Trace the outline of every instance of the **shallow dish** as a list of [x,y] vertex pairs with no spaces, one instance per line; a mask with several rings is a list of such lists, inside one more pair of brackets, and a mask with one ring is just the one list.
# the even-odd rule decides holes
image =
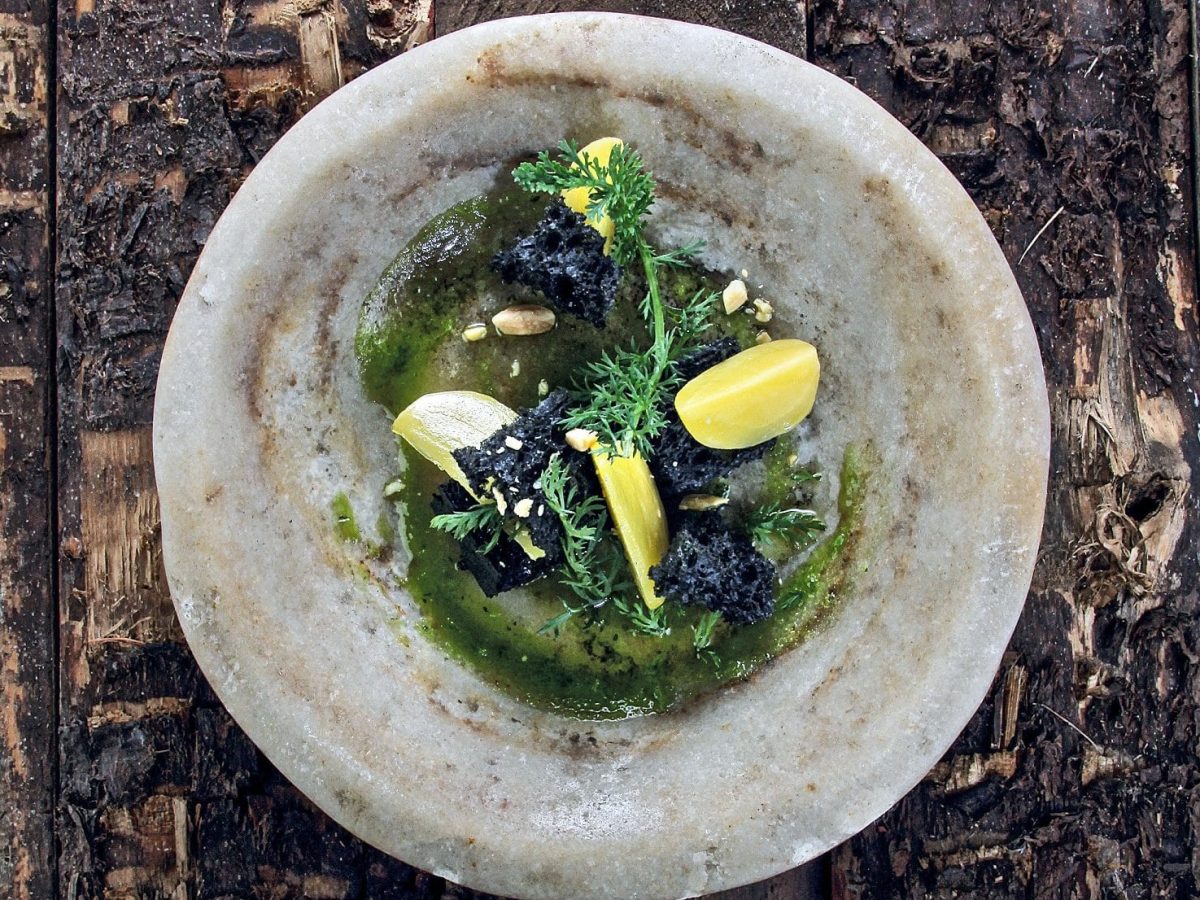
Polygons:
[[[626,16],[573,14],[497,21],[442,38],[362,76],[309,113],[259,164],[215,228],[181,301],[163,357],[153,435],[167,569],[179,618],[199,663],[232,715],[286,776],[345,827],[401,859],[476,888],[520,896],[682,896],[745,884],[807,861],[870,823],[926,774],[982,701],[1028,590],[1044,509],[1049,433],[1045,388],[1032,323],[1003,256],[971,200],[929,151],[868,98],[831,75],[759,43],[708,28]],[[573,136],[585,139],[618,133],[639,149],[662,185],[653,231],[669,244],[678,236],[707,238],[706,263],[721,270],[748,268],[771,289],[782,330],[811,339],[824,356],[822,392],[805,436],[825,471],[835,471],[847,446],[869,446],[875,455],[851,589],[820,632],[752,677],[669,714],[585,723],[531,708],[497,691],[425,640],[402,584],[404,553],[384,565],[334,531],[331,503],[349,494],[359,523],[375,523],[396,458],[386,414],[362,396],[352,350],[360,303],[387,263],[427,218],[487,188],[512,160]]]

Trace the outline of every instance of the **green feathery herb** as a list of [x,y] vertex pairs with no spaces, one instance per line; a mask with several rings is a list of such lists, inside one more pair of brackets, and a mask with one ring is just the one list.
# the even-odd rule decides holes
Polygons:
[[623,597],[619,595],[613,597],[613,606],[628,619],[634,630],[652,637],[665,637],[670,635],[671,629],[667,619],[667,607],[662,605],[653,610],[649,610],[640,600],[628,601]]
[[697,653],[705,651],[712,652],[710,648],[713,642],[715,630],[722,620],[721,612],[717,611],[710,611],[703,614],[697,623],[693,625],[693,644]]
[[603,443],[625,454],[650,455],[652,441],[666,424],[662,410],[669,393],[678,387],[678,380],[670,374],[671,363],[692,349],[718,297],[703,290],[679,308],[669,307],[662,298],[659,269],[687,266],[703,247],[700,241],[675,250],[656,252],[644,237],[645,219],[654,204],[655,183],[637,152],[622,144],[615,147],[606,165],[580,150],[573,141],[561,141],[557,159],[547,152],[540,153],[536,161],[521,164],[514,172],[514,180],[526,191],[556,194],[584,187],[590,194],[585,218],[595,225],[606,215],[615,223],[611,255],[622,267],[640,262],[648,289],[639,310],[651,329],[652,345],[643,351],[621,350],[605,355],[585,371],[575,405],[565,420],[568,427],[586,427],[598,433]]
[[823,478],[822,473],[810,471],[806,469],[796,469],[791,472],[790,477],[793,484],[797,488],[818,482]]
[[563,527],[562,547],[564,556],[561,581],[582,603],[572,604],[564,601],[564,612],[545,623],[539,630],[540,634],[559,631],[569,618],[586,610],[600,607],[626,588],[626,565],[605,538],[608,531],[607,507],[602,497],[592,494],[581,499],[582,491],[570,469],[557,452],[551,458],[539,481],[549,507],[559,518]]
[[654,203],[655,181],[645,171],[640,155],[622,144],[614,147],[606,166],[586,153],[581,154],[576,142],[563,140],[558,144],[559,156],[556,160],[546,150],[540,153],[536,162],[521,163],[513,173],[516,183],[526,191],[556,194],[581,187],[589,190],[589,200],[585,216],[590,223],[596,224],[607,215],[613,221],[615,228],[611,253],[616,262],[623,266],[636,262],[649,248],[642,235],[643,221]]
[[811,510],[798,508],[783,508],[776,502],[752,511],[747,517],[745,525],[755,543],[763,547],[783,543],[796,548],[801,548],[810,544],[826,529],[826,523]]
[[461,542],[469,535],[475,532],[487,532],[487,541],[479,552],[483,554],[491,552],[497,545],[502,533],[503,518],[495,504],[477,504],[465,510],[436,515],[430,521],[430,525],[435,529],[449,533],[457,540]]

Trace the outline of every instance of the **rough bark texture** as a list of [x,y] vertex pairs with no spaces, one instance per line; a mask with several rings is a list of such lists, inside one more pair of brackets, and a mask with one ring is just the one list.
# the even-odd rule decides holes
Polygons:
[[62,530],[61,583],[60,893],[69,896],[149,897],[443,895],[442,883],[372,851],[335,826],[276,774],[232,723],[202,680],[180,637],[162,571],[149,430],[158,359],[175,304],[206,235],[245,174],[288,126],[339,83],[428,35],[429,3],[219,2],[212,0],[77,0],[59,7],[58,291],[57,295],[61,434],[59,510]]
[[1037,326],[1050,387],[1053,423],[1051,492],[1041,555],[1030,600],[991,696],[940,766],[892,812],[834,854],[834,882],[837,896],[1197,896],[1197,724],[1199,628],[1196,579],[1197,321],[1187,70],[1188,14],[1183,2],[910,3],[821,0],[814,8],[815,59],[871,94],[933,148],[971,191],[1012,261]]
[[[206,235],[246,172],[309,106],[349,78],[430,35],[498,16],[586,7],[665,15],[722,26],[773,42],[855,81],[929,144],[967,185],[1014,263],[1042,342],[1053,406],[1055,454],[1043,552],[1029,605],[991,696],[943,762],[893,812],[833,854],[833,891],[839,896],[1194,896],[1197,892],[1197,664],[1200,654],[1196,580],[1197,330],[1192,161],[1186,53],[1190,30],[1184,0],[1049,0],[1004,4],[972,0],[813,0],[603,2],[366,0],[61,0],[58,12],[57,160],[49,160],[45,133],[46,11],[40,4],[0,1],[0,250],[0,663],[3,673],[0,808],[0,881],[22,897],[440,897],[472,895],[366,848],[324,817],[266,763],[217,703],[180,640],[161,568],[149,435],[157,361],[174,306]],[[46,396],[54,374],[58,385],[59,652],[58,867],[52,858],[53,754],[54,642],[50,585]],[[47,328],[46,177],[57,165],[57,366],[51,369]],[[816,870],[808,868],[730,896],[803,897]]]
[[34,898],[49,896],[53,889],[53,754],[46,751],[54,745],[54,631],[51,583],[52,550],[50,469],[48,460],[50,395],[48,336],[50,301],[48,227],[50,155],[47,88],[49,52],[46,3],[0,4],[0,684],[0,887],[5,897]]
[[437,32],[443,34],[485,21],[519,15],[580,11],[618,12],[674,19],[722,28],[772,44],[798,56],[807,57],[807,0],[742,0],[736,3],[725,0],[601,0],[594,2],[582,0],[453,0],[436,0]]

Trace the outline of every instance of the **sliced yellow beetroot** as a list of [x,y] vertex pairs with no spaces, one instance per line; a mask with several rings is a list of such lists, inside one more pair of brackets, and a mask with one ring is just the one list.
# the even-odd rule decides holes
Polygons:
[[816,349],[809,343],[795,339],[783,339],[761,344],[743,351],[703,372],[685,384],[676,395],[675,408],[684,426],[697,442],[714,449],[741,449],[753,446],[785,433],[793,428],[807,416],[813,407],[819,381],[820,365]]
[[[580,155],[594,160],[602,166],[607,166],[612,153],[615,148],[623,145],[622,139],[612,137],[604,137],[591,142],[580,150]],[[586,186],[562,191],[563,202],[571,209],[581,214],[586,214],[591,192]],[[615,224],[609,216],[605,215],[597,222],[588,223],[606,239],[604,249],[605,255],[610,252],[615,231]]]
[[657,595],[648,570],[660,562],[669,545],[669,536],[664,508],[649,467],[640,455],[625,457],[596,453],[593,459],[602,490],[608,505],[614,527],[621,542],[637,587],[647,607],[652,610],[662,605],[665,600]]

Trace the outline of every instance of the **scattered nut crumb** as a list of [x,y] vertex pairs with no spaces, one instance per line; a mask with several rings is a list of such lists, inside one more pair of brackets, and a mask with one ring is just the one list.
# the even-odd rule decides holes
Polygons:
[[765,331],[761,331],[756,334],[755,340],[757,344],[764,344],[772,341],[771,335]]
[[690,494],[683,497],[679,503],[678,508],[685,511],[702,511],[722,507],[730,502],[729,498],[702,494]]
[[770,303],[762,299],[756,299],[752,302],[756,310],[755,315],[756,321],[763,323],[770,322],[773,317],[773,308]]
[[747,269],[743,268],[740,272],[741,278],[744,280],[749,278],[749,274]]
[[520,362],[518,359],[514,359],[511,366],[510,371],[510,377],[514,378],[519,376],[521,369]]
[[547,380],[543,379],[538,382],[537,390],[540,397],[544,397],[548,395],[549,391],[549,385]]
[[587,429],[581,428],[575,428],[567,432],[565,438],[566,442],[571,448],[581,452],[587,452],[594,448],[598,442],[598,436],[593,432]]
[[722,294],[723,304],[726,314],[731,314],[745,305],[748,300],[748,292],[744,281],[739,279],[731,281]]
[[533,507],[533,500],[529,498],[525,498],[516,502],[512,508],[516,516],[522,518],[527,518],[531,515]]
[[501,490],[494,487],[491,492],[496,502],[497,508],[501,515],[505,515],[508,508],[508,503]]
[[520,450],[523,446],[523,442],[519,439],[510,435],[505,437],[505,445],[511,449],[516,450]]
[[486,324],[482,323],[473,323],[465,328],[461,333],[462,339],[466,342],[476,342],[482,340],[488,336],[488,330]]

